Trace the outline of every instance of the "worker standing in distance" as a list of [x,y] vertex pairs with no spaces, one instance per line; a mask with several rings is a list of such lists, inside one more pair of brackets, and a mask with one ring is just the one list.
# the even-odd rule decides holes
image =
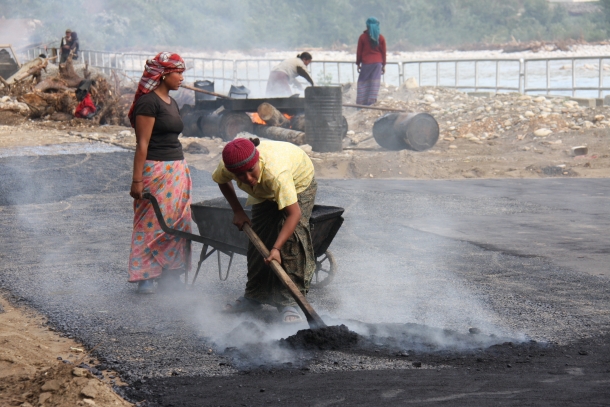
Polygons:
[[375,103],[377,99],[381,81],[381,76],[385,73],[386,57],[386,45],[385,38],[380,34],[379,21],[374,17],[369,17],[366,22],[367,29],[359,37],[357,49],[357,59],[356,63],[359,74],[357,88],[357,98],[356,103],[362,105],[371,105]]

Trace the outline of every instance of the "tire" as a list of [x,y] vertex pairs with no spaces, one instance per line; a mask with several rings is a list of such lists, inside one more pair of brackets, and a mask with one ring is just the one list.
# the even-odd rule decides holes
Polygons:
[[337,272],[337,264],[332,252],[327,250],[323,255],[316,259],[316,268],[310,284],[310,288],[317,288],[315,289],[326,287],[334,278]]

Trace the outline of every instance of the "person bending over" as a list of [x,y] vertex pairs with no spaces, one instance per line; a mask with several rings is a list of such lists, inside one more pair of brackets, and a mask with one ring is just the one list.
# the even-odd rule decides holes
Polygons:
[[[222,151],[222,159],[212,176],[234,212],[234,224],[241,230],[247,222],[270,250],[269,258],[263,258],[252,244],[248,246],[247,257],[248,273],[244,295],[225,307],[226,312],[240,312],[258,310],[264,304],[275,306],[282,315],[282,322],[289,323],[302,321],[294,299],[269,267],[270,261],[275,260],[281,263],[288,275],[303,294],[307,293],[315,268],[315,259],[309,224],[317,189],[312,162],[302,149],[290,143],[277,141],[263,141],[239,138],[229,142]],[[246,205],[252,204],[252,219],[249,219],[236,195],[232,181],[249,195]]]

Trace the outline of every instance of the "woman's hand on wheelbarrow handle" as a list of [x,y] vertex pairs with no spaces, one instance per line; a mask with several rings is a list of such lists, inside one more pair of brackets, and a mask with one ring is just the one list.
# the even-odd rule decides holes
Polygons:
[[249,218],[243,209],[240,211],[234,212],[233,224],[237,226],[240,231],[243,229],[243,225],[247,223],[247,224],[251,225],[251,222]]

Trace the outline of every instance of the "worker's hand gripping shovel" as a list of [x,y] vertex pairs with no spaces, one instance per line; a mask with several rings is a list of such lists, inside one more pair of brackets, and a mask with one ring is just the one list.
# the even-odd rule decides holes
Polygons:
[[[326,325],[294,283],[287,274],[281,265],[277,261],[273,260],[269,265],[275,274],[289,291],[292,296],[298,304],[305,315],[309,324],[312,329],[326,327]],[[270,253],[266,246],[254,231],[249,224],[245,223],[242,230],[245,232],[249,239],[259,252],[265,259],[269,257]]]

